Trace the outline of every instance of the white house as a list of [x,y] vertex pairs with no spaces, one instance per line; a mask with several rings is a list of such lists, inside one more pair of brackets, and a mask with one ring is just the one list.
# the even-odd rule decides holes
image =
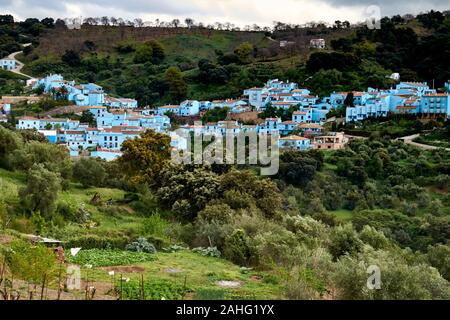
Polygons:
[[77,120],[66,119],[48,118],[41,119],[32,117],[23,117],[18,119],[17,126],[16,124],[17,129],[34,129],[39,130],[48,129],[55,129],[60,128],[69,130],[76,129],[79,125],[79,121]]
[[106,105],[112,108],[127,109],[134,109],[138,107],[138,105],[137,100],[133,99],[125,98],[115,98],[107,96],[106,98],[105,96],[105,105]]
[[323,49],[325,49],[326,45],[326,43],[324,39],[311,39],[310,42],[310,48]]

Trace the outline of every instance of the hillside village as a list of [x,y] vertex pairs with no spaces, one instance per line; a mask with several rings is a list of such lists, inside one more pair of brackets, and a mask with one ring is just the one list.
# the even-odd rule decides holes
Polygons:
[[[53,74],[30,83],[34,89],[40,88],[44,94],[50,95],[57,99],[62,96],[77,106],[86,107],[95,118],[96,126],[92,127],[85,123],[69,119],[24,117],[18,118],[17,129],[35,129],[46,136],[49,142],[66,145],[71,155],[77,157],[87,149],[89,156],[112,160],[118,158],[123,141],[136,137],[145,130],[150,129],[170,135],[172,148],[187,149],[187,141],[172,131],[171,121],[168,115],[172,114],[181,117],[197,117],[209,110],[220,108],[228,108],[230,115],[253,111],[264,112],[268,106],[287,112],[290,108],[294,108],[291,119],[284,121],[280,118],[265,118],[258,124],[244,124],[237,120],[226,120],[200,125],[182,125],[177,128],[190,133],[210,135],[243,134],[251,132],[268,135],[279,135],[279,147],[296,150],[319,149],[341,149],[349,140],[342,132],[330,132],[324,129],[328,113],[343,106],[348,97],[352,97],[345,110],[345,122],[349,123],[362,121],[369,118],[386,118],[388,113],[403,115],[420,115],[424,117],[450,116],[450,93],[438,93],[425,83],[413,82],[400,82],[393,88],[383,90],[368,88],[366,92],[333,92],[328,97],[320,98],[305,88],[300,88],[297,83],[275,79],[270,80],[262,87],[245,89],[241,99],[231,99],[208,101],[185,100],[179,105],[168,105],[152,108],[138,108],[137,100],[111,97],[98,85],[92,83],[84,84],[77,84],[73,81],[64,80],[61,75]],[[5,114],[9,113],[10,105],[4,104],[3,109]],[[445,86],[450,89],[450,81]]]
[[[287,300],[415,300],[450,299],[450,69],[446,54],[450,40],[450,11],[432,11],[381,18],[379,29],[346,20],[304,24],[273,22],[273,27],[248,26],[241,29],[227,22],[205,25],[197,17],[147,24],[139,18],[128,21],[110,15],[105,5],[102,15],[72,19],[36,17],[19,20],[11,14],[0,15],[0,212],[0,300]],[[370,283],[370,270],[381,271],[381,278]],[[202,151],[202,163],[197,161],[198,151]],[[280,2],[279,9],[291,9]],[[253,9],[263,8],[260,0]],[[349,19],[347,11],[339,19]]]

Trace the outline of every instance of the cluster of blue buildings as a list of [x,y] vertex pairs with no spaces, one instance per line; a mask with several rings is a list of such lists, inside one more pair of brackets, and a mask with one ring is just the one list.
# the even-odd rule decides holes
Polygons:
[[168,133],[172,138],[172,146],[176,148],[181,148],[185,147],[186,142],[175,135],[169,132],[171,126],[169,117],[162,115],[156,115],[150,114],[144,110],[137,111],[133,111],[121,109],[108,109],[104,106],[94,106],[88,109],[94,116],[96,120],[96,127],[91,127],[87,124],[80,123],[78,120],[51,118],[45,118],[23,117],[18,120],[17,129],[35,129],[45,135],[50,142],[64,145],[69,149],[71,156],[78,156],[84,152],[88,152],[90,156],[103,158],[107,160],[113,160],[121,155],[120,150],[123,142],[127,139],[137,137],[148,128],[161,133]]
[[[376,90],[371,88],[366,92],[354,92],[354,107],[346,107],[346,123],[362,121],[369,118],[386,117],[388,113],[397,114],[423,115],[435,117],[437,116],[450,117],[450,93],[437,93],[436,89],[431,89],[426,82],[401,82],[394,88],[387,90]],[[342,93],[342,96],[347,95],[347,93]],[[448,82],[446,86],[448,89]]]
[[[79,106],[85,106],[95,117],[97,127],[91,127],[76,120],[67,119],[23,117],[18,120],[17,129],[37,129],[52,142],[66,145],[72,156],[77,156],[88,151],[90,156],[111,160],[120,156],[122,143],[127,139],[136,137],[148,129],[167,134],[171,137],[171,144],[173,148],[183,149],[187,148],[187,141],[172,131],[168,113],[186,117],[199,116],[208,109],[228,107],[233,114],[252,110],[263,111],[269,106],[286,110],[296,107],[290,120],[283,121],[279,118],[267,118],[254,125],[245,125],[235,120],[227,120],[209,123],[190,125],[183,125],[178,128],[186,133],[212,135],[252,133],[272,135],[280,135],[279,146],[296,150],[317,149],[342,149],[347,142],[344,133],[325,132],[323,126],[327,119],[328,112],[343,105],[350,92],[333,92],[328,97],[320,98],[311,94],[308,89],[299,88],[296,83],[270,79],[263,88],[250,88],[243,92],[247,99],[233,99],[209,101],[186,100],[179,105],[169,105],[151,109],[137,109],[137,102],[133,99],[112,98],[105,94],[102,87],[92,83],[76,85],[74,81],[66,81],[59,75],[51,75],[45,78],[37,80],[33,87],[42,86],[46,94],[62,90],[67,94],[67,98]],[[352,92],[354,106],[346,108],[346,123],[361,121],[368,118],[386,117],[388,113],[403,114],[413,114],[450,115],[450,93],[438,93],[425,83],[411,82],[401,82],[389,90],[378,90],[370,88],[365,92]],[[450,92],[450,82],[445,86]]]
[[94,83],[80,84],[76,84],[75,81],[70,81],[64,80],[63,76],[57,74],[53,74],[37,80],[32,85],[33,89],[42,88],[44,93],[63,96],[68,100],[79,106],[108,106],[112,108],[125,109],[133,109],[138,107],[137,101],[135,99],[121,98],[116,98],[108,96],[104,91],[102,87]]

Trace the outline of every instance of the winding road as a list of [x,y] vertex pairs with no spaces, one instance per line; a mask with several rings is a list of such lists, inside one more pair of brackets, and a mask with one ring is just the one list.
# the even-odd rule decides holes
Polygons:
[[426,150],[430,150],[443,149],[450,151],[450,148],[442,148],[434,146],[419,143],[412,141],[415,139],[419,137],[421,135],[419,134],[409,135],[411,136],[402,137],[395,140],[400,140],[407,144]]
[[[30,79],[34,79],[34,78],[28,75],[21,72],[21,71],[24,66],[24,64],[16,59],[16,55],[17,55],[23,52],[21,51],[19,51],[9,54],[7,58],[14,60],[15,60],[16,64],[16,68],[9,71],[21,75]],[[24,47],[32,45],[30,44],[32,43],[27,43],[23,45]]]

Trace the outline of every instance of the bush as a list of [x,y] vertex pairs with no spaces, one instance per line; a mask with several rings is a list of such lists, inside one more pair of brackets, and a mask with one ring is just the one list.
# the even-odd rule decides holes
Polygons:
[[134,241],[126,246],[125,249],[129,251],[140,252],[153,253],[151,254],[156,253],[156,249],[154,245],[150,243],[144,238],[139,238],[135,241]]
[[74,179],[82,184],[86,188],[94,186],[102,186],[106,175],[106,172],[102,165],[98,160],[91,158],[81,158],[80,160],[76,161],[73,167],[73,173]]
[[164,237],[166,236],[166,232],[169,225],[169,223],[160,216],[159,212],[156,212],[144,220],[143,225],[143,230],[146,235],[150,235],[158,237]]
[[246,265],[251,257],[251,250],[248,243],[248,238],[244,231],[239,229],[240,230],[235,230],[232,234],[225,239],[224,250],[224,254],[226,258],[232,261],[237,264],[242,265]]
[[221,256],[221,252],[216,248],[218,247],[210,247],[204,248],[202,247],[192,248],[192,252],[198,253],[204,256],[215,257],[219,258]]
[[440,273],[446,280],[450,281],[450,246],[448,245],[439,244],[432,247],[429,246],[427,256],[429,261],[431,265],[438,269]]
[[362,242],[359,238],[357,232],[353,228],[351,224],[345,224],[347,225],[339,226],[334,228],[331,233],[330,244],[329,249],[334,258],[337,259],[343,255],[348,254],[356,253],[360,250],[362,246]]
[[360,233],[359,236],[362,241],[370,245],[375,249],[382,249],[386,248],[390,246],[390,243],[388,239],[383,233],[378,231],[374,228],[366,225]]

